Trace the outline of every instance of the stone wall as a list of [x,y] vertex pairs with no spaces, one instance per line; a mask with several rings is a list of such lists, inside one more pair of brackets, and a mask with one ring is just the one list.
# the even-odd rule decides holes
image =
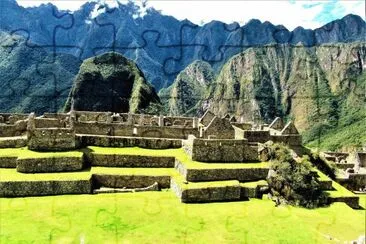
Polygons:
[[251,123],[243,123],[235,122],[231,122],[232,125],[242,130],[251,130],[253,126]]
[[339,202],[343,202],[345,203],[350,207],[354,209],[358,209],[359,207],[359,197],[357,196],[352,197],[348,196],[348,197],[329,197],[330,203]]
[[150,126],[145,126],[143,127],[136,127],[137,132],[136,136],[143,137],[167,138],[171,138],[184,139],[188,138],[188,135],[192,134],[196,136],[200,135],[198,129],[194,128],[182,127],[178,126],[170,127],[164,126],[166,127]]
[[0,168],[16,168],[16,166],[17,156],[13,156],[15,157],[0,157]]
[[18,121],[13,124],[0,124],[0,137],[7,137],[20,136],[25,134],[26,132],[27,123],[25,120],[21,120],[19,121]]
[[121,124],[111,123],[107,123],[85,122],[78,122],[80,121],[74,123],[75,133],[78,134],[101,135],[118,136],[133,136],[133,130],[134,126],[132,125]]
[[254,146],[250,146],[246,140],[229,140],[207,139],[199,139],[190,137],[187,141],[183,141],[183,146],[186,152],[191,156],[192,160],[196,161],[205,162],[237,162],[254,161],[258,161],[258,148]]
[[366,152],[358,152],[358,154],[357,152],[360,164],[359,166],[362,167],[366,167]]
[[61,127],[65,127],[66,125],[64,121],[60,119],[54,118],[35,118],[35,124],[36,128],[50,128]]
[[99,174],[93,174],[92,179],[94,188],[106,187],[115,188],[124,188],[122,187],[131,188],[141,188],[150,186],[156,182],[157,182],[160,188],[170,188],[170,176],[157,176],[135,175],[121,175]]
[[18,181],[0,182],[0,197],[15,197],[38,196],[54,195],[73,194],[90,194],[92,191],[91,180],[86,180],[60,181]]
[[77,171],[83,168],[83,156],[78,157],[64,156],[62,157],[38,158],[18,158],[16,163],[16,167],[18,172],[27,173],[41,173],[54,172]]
[[354,173],[356,174],[349,174],[349,175],[348,179],[344,179],[340,180],[338,178],[339,183],[346,187],[348,189],[358,191],[360,188],[363,189],[366,187],[366,174],[358,174]]
[[47,151],[51,150],[54,151],[58,151],[74,149],[76,148],[75,131],[70,128],[51,128],[53,129],[47,128],[49,129],[35,129],[28,131],[28,148],[32,150]]
[[18,121],[21,120],[26,120],[28,118],[29,114],[25,114],[9,113],[0,113],[0,124],[4,123],[7,124],[13,124]]
[[151,138],[133,137],[115,137],[107,136],[85,135],[76,135],[77,140],[77,144],[81,147],[93,146],[112,147],[137,147],[153,149],[158,149],[179,148],[182,146],[182,140],[178,139]]
[[204,128],[204,138],[208,138],[212,136],[217,139],[234,139],[235,137],[235,131],[230,122],[228,119],[225,119],[219,118],[215,116],[212,120],[207,127]]
[[248,142],[255,142],[264,143],[270,140],[272,140],[271,139],[269,131],[265,130],[261,131],[244,131],[244,138],[248,140]]
[[76,122],[75,125],[75,130],[77,134],[107,135],[112,136],[135,136],[139,137],[162,138],[172,138],[183,139],[187,138],[189,134],[199,135],[199,131],[197,129],[184,127],[171,127],[147,126],[131,125],[112,123],[106,123],[84,122]]
[[66,118],[70,116],[70,114],[66,113],[44,113],[42,117],[44,118],[53,119],[65,120]]
[[25,147],[27,144],[27,140],[26,136],[18,136],[14,137],[5,137],[1,138],[0,136],[0,148],[18,148]]
[[228,186],[215,186],[203,188],[191,188],[186,189],[181,187],[173,178],[171,181],[171,188],[175,193],[181,200],[181,202],[186,203],[212,202],[223,201],[236,201],[240,199],[240,184]]
[[290,146],[301,146],[302,144],[302,139],[301,135],[297,134],[293,134],[295,135],[271,135],[269,139],[276,143],[283,143]]
[[93,166],[116,167],[136,167],[159,168],[174,168],[175,159],[174,157],[152,156],[129,155],[111,154],[105,154],[87,153],[87,158],[89,163]]
[[235,168],[201,169],[194,169],[188,168],[182,163],[177,159],[175,163],[175,168],[180,174],[184,176],[185,180],[193,182],[208,181],[233,180],[237,180],[241,182],[253,181],[262,180],[266,179],[269,169],[267,168]]

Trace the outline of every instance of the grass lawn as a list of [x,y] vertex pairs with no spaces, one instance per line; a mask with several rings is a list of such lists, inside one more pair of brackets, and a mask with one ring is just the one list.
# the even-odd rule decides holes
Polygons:
[[273,201],[252,199],[250,201],[242,202],[199,204],[181,204],[171,191],[157,192],[89,195],[77,195],[46,197],[0,199],[0,243],[7,243],[307,243],[334,243],[334,240],[342,242],[356,239],[365,232],[365,210],[353,210],[343,203],[334,203],[330,207],[313,210],[291,207],[275,207]]

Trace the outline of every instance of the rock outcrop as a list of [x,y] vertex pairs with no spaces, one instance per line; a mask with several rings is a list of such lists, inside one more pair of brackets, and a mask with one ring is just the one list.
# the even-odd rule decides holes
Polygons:
[[128,112],[135,113],[142,112],[148,113],[150,109],[156,108],[160,105],[160,101],[154,89],[146,80],[143,74],[136,64],[130,60],[117,53],[111,52],[84,60],[76,77],[68,99],[65,106],[65,111],[69,111],[72,109],[78,111],[100,111],[123,112]]
[[213,70],[211,66],[207,62],[199,61],[195,61],[184,69],[177,77],[171,86],[166,89],[161,90],[159,94],[162,100],[166,101],[166,106],[167,114],[174,115],[196,115],[197,113],[202,114],[201,108],[205,109],[204,108],[204,99],[207,94],[208,88],[215,78]]
[[226,63],[210,89],[209,102],[213,111],[221,116],[228,114],[243,118],[248,121],[254,121],[258,120],[268,122],[272,121],[276,117],[293,117],[297,128],[303,131],[312,127],[317,123],[337,123],[340,111],[345,100],[360,87],[365,86],[356,80],[364,73],[366,57],[366,43],[353,43],[351,44],[334,44],[308,48],[302,45],[295,46],[283,45],[273,45],[257,48],[251,48],[235,56]]

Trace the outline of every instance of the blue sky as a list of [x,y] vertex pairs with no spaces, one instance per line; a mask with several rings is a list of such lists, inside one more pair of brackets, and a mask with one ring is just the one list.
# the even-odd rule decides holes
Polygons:
[[[317,28],[333,20],[341,18],[346,15],[351,13],[356,14],[365,19],[365,2],[362,0],[327,0],[317,1],[313,0],[309,1],[304,0],[300,1],[292,0],[280,0],[276,1],[272,0],[265,1],[265,0],[256,1],[252,0],[217,0],[213,1],[207,0],[148,0],[145,4],[140,0],[134,2],[140,6],[153,7],[167,15],[171,15],[181,20],[186,18],[197,24],[202,24],[207,23],[213,20],[219,20],[228,23],[237,22],[244,24],[251,19],[254,18],[264,21],[269,21],[275,24],[281,24],[292,30],[298,26],[302,26],[306,28]],[[27,7],[41,5],[39,4],[50,2],[62,9],[76,10],[87,1],[85,0],[16,0],[21,5]],[[127,1],[123,0],[100,0],[111,6],[117,6],[116,1],[123,3]],[[142,7],[142,16],[145,10]]]

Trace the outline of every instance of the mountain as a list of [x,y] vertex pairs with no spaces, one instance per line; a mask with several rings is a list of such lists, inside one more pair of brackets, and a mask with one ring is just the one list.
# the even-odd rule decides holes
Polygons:
[[35,112],[40,115],[46,112],[57,112],[64,104],[72,84],[72,80],[77,72],[81,61],[69,54],[51,54],[43,49],[35,47],[32,43],[28,43],[23,37],[15,35],[10,35],[0,31],[0,93],[0,112]]
[[[293,119],[296,126],[303,133],[305,141],[312,141],[322,133],[336,128],[343,123],[349,125],[364,118],[366,101],[363,93],[366,81],[365,77],[366,61],[366,43],[361,43],[322,45],[308,48],[302,45],[294,46],[278,44],[257,48],[251,48],[231,58],[223,67],[216,81],[209,88],[208,102],[212,111],[223,116],[228,113],[243,118],[248,121],[263,121],[269,123],[277,116]],[[352,122],[343,121],[351,118]]]
[[73,86],[65,106],[66,113],[72,109],[79,111],[94,111],[129,112],[135,113],[143,111],[148,112],[150,108],[156,108],[160,105],[160,101],[154,89],[145,79],[144,75],[134,62],[117,53],[111,52],[84,60],[74,81]]
[[[134,61],[143,71],[148,81],[158,90],[168,86],[173,82],[177,75],[181,71],[195,60],[207,61],[213,68],[216,74],[220,71],[224,63],[234,55],[239,53],[250,47],[258,47],[271,44],[300,44],[309,47],[327,43],[352,42],[365,40],[366,32],[366,22],[357,15],[349,15],[314,30],[298,27],[291,32],[281,25],[276,26],[267,21],[263,22],[254,19],[242,26],[236,23],[228,24],[217,21],[213,21],[202,26],[195,25],[188,20],[180,21],[170,16],[166,16],[154,9],[147,9],[143,16],[139,7],[130,2],[126,4],[121,4],[116,8],[111,8],[96,2],[87,2],[79,10],[72,12],[58,10],[53,4],[43,4],[38,7],[24,8],[18,5],[15,0],[1,0],[0,8],[4,10],[0,19],[0,30],[23,35],[38,45],[49,47],[52,51],[54,47],[57,52],[68,53],[84,59],[109,51],[115,51]],[[96,17],[95,12],[100,12]]]
[[206,95],[208,88],[215,78],[214,72],[212,68],[209,63],[201,61],[195,61],[189,65],[182,71],[179,74],[171,86],[165,89],[162,89],[159,93],[160,98],[164,101],[163,104],[167,104],[166,113],[174,116],[179,115],[191,116],[193,115],[202,114],[202,112],[205,108],[203,103],[204,101],[203,99]]

